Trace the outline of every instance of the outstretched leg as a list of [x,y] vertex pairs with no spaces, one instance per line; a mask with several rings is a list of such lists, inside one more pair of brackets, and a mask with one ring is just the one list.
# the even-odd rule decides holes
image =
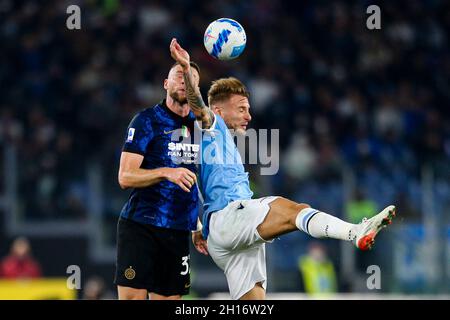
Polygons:
[[266,240],[270,240],[283,234],[298,230],[303,231],[316,238],[330,238],[351,241],[359,248],[363,250],[370,249],[374,242],[375,236],[382,228],[391,223],[392,218],[395,216],[395,206],[390,206],[386,208],[376,216],[357,225],[346,222],[333,216],[312,208],[307,204],[300,204],[284,198],[279,198],[270,203],[270,209],[265,219],[257,228],[259,235]]

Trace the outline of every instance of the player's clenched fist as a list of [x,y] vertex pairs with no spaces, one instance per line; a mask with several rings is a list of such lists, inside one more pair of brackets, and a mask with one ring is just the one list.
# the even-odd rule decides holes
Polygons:
[[163,168],[163,173],[166,179],[176,184],[185,191],[189,192],[192,187],[196,182],[196,175],[191,171],[185,168]]

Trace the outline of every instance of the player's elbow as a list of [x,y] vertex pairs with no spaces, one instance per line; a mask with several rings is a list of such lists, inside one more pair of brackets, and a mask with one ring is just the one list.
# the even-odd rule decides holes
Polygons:
[[121,189],[125,190],[126,189],[130,187],[126,185],[127,184],[121,183],[119,180],[119,184],[121,188]]
[[122,189],[126,189],[131,187],[130,183],[126,177],[126,176],[123,172],[119,172],[118,178],[118,182],[121,188]]

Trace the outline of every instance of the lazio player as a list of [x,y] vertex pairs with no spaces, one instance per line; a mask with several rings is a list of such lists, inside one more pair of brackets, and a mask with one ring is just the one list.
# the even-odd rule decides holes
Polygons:
[[[277,196],[252,199],[253,194],[249,187],[248,175],[245,171],[238,151],[228,129],[232,129],[237,133],[244,134],[250,119],[249,93],[246,88],[238,79],[232,78],[215,80],[208,92],[209,109],[204,103],[189,64],[189,54],[173,39],[170,46],[171,55],[183,68],[189,105],[198,118],[202,119],[203,127],[207,129],[202,137],[202,149],[209,152],[203,152],[199,177],[201,189],[204,199],[204,212],[203,219],[204,227],[203,238],[207,240],[208,251],[214,261],[225,273],[232,299],[264,299],[267,280],[265,254],[265,242],[271,242],[278,236],[295,231],[300,230],[316,238],[331,238],[352,242],[358,249],[365,250],[370,249],[378,232],[390,223],[395,214],[395,206],[389,206],[370,219],[365,219],[359,224],[351,224],[328,214],[312,208],[307,203],[299,203]],[[222,159],[234,159],[226,163]]]

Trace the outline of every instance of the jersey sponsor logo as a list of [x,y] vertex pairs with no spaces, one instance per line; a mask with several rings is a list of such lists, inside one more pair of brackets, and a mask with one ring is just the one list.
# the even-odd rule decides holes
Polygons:
[[176,163],[183,163],[188,164],[195,163],[198,157],[200,149],[200,145],[196,144],[180,143],[170,142],[168,145],[168,156],[172,157],[172,160]]
[[170,142],[168,145],[169,150],[172,151],[180,151],[195,152],[199,152],[200,146],[201,145],[195,144],[178,143]]
[[129,128],[126,142],[132,142],[134,137],[135,132],[135,128]]
[[131,280],[135,278],[136,274],[135,270],[134,270],[131,265],[130,267],[125,270],[124,274],[126,278],[126,279]]

